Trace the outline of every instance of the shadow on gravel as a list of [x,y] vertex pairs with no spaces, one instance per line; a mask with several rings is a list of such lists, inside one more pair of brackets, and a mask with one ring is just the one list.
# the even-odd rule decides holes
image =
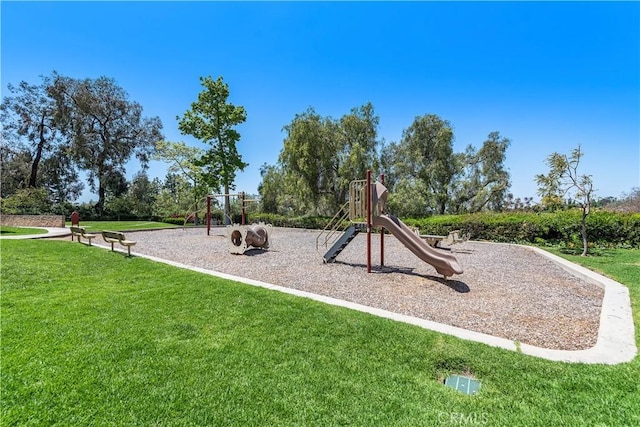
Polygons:
[[451,280],[453,279],[446,280],[442,277],[430,276],[426,276],[432,280],[437,281],[460,293],[467,293],[471,291],[467,284],[461,281],[457,280]]
[[249,249],[242,254],[242,255],[247,256],[251,256],[251,257],[260,255],[268,253],[267,252],[267,251],[262,249],[256,248],[258,249]]
[[[444,279],[443,277],[416,273],[413,268],[408,267],[382,266],[372,266],[372,272],[375,273],[380,274],[399,273],[423,278],[429,280],[441,283],[454,290],[459,293],[467,293],[471,291],[468,285],[462,281],[449,279],[449,280]],[[341,261],[334,261],[334,263],[348,266],[366,269],[366,264],[354,263],[348,263]]]
[[471,254],[475,253],[475,250],[471,249],[468,249],[456,248],[452,250],[452,253]]

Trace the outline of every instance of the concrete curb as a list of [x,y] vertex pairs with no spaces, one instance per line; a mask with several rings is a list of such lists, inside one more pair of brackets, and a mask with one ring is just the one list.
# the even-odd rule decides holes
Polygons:
[[[143,254],[132,254],[135,256],[221,278],[297,296],[332,305],[346,308],[413,325],[459,338],[477,342],[553,361],[590,364],[606,364],[611,365],[633,361],[637,353],[634,326],[628,289],[624,285],[535,247],[524,246],[556,263],[569,272],[604,289],[599,331],[596,345],[590,349],[573,351],[547,349],[517,342],[507,339],[427,320],[400,314],[377,308],[263,282],[183,264]],[[93,245],[107,249],[111,248],[103,245]],[[117,251],[126,254],[124,250],[117,249]]]
[[[635,331],[628,288],[615,281],[536,247],[524,246],[558,265],[568,272],[587,282],[600,287],[604,290],[598,335],[595,347],[575,351],[546,349],[448,325],[396,313],[372,307],[294,289],[187,265],[143,254],[132,254],[135,256],[221,278],[268,289],[362,312],[385,318],[410,324],[441,333],[476,342],[554,361],[591,364],[618,364],[632,361],[636,356],[638,351],[635,339]],[[69,235],[70,231],[65,228],[55,228],[33,227],[49,230],[47,234],[15,236],[5,236],[1,239],[18,239],[56,237]],[[109,246],[94,244],[94,246],[110,250]],[[127,254],[119,248],[115,250]]]
[[25,228],[30,228],[47,230],[46,234],[21,235],[11,236],[0,236],[0,240],[34,239],[48,238],[55,237],[62,237],[67,236],[71,234],[68,228],[42,227],[30,227]]

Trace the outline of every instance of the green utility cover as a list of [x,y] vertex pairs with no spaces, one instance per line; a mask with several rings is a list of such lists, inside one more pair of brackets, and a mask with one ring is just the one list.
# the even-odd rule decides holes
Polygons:
[[481,383],[477,380],[472,379],[467,377],[456,375],[452,375],[447,377],[445,381],[445,385],[452,388],[469,395],[475,394],[479,391]]

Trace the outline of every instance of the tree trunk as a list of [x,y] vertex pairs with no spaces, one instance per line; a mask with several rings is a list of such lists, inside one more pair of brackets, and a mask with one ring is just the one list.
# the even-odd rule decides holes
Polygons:
[[587,232],[586,223],[586,219],[589,213],[589,205],[584,205],[583,207],[582,214],[581,227],[581,231],[583,246],[583,251],[581,255],[582,256],[587,256],[588,250]]
[[439,204],[439,214],[443,216],[446,210],[446,200],[441,200]]
[[35,189],[37,182],[37,174],[43,151],[46,140],[44,136],[44,123],[45,117],[43,114],[39,127],[39,142],[37,146],[35,157],[32,164],[30,177],[28,186]]
[[101,182],[100,184],[99,182],[98,195],[98,201],[95,206],[96,212],[100,215],[102,215],[104,210],[104,204],[106,192],[104,187]]
[[230,209],[230,200],[229,191],[230,191],[228,183],[225,183],[224,188],[225,192],[224,201],[224,210],[225,214],[224,223],[226,225],[230,225],[232,221]]
[[194,226],[198,226],[199,224],[199,215],[198,217],[199,203],[198,197],[199,196],[195,195],[195,185],[194,188],[194,202],[193,207],[195,211],[194,212]]

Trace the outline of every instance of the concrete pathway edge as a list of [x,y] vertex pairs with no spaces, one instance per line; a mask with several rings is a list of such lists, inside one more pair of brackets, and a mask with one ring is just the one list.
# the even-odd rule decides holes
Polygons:
[[[376,308],[334,298],[271,284],[264,282],[191,266],[143,254],[134,255],[180,268],[196,271],[205,274],[314,300],[325,303],[371,314],[376,316],[406,323],[459,338],[477,342],[553,361],[576,363],[613,365],[632,361],[637,354],[634,326],[628,289],[624,285],[537,248],[527,247],[587,281],[603,287],[605,292],[602,306],[599,331],[596,345],[590,349],[573,351],[546,349],[486,334]],[[105,246],[96,245],[104,248],[111,249]]]
[[[343,307],[410,324],[463,339],[482,343],[554,361],[593,364],[618,364],[632,361],[638,353],[635,337],[635,331],[628,288],[617,282],[534,246],[523,246],[550,260],[573,275],[604,289],[598,336],[595,347],[576,351],[547,349],[427,320],[400,314],[376,308],[294,289],[187,265],[147,255],[139,254],[133,255],[181,268],[187,269],[222,278],[298,296],[333,305]],[[70,235],[69,229],[47,228],[48,234],[13,236],[5,236],[4,239],[40,238]],[[98,244],[93,245],[110,250],[110,247]]]

